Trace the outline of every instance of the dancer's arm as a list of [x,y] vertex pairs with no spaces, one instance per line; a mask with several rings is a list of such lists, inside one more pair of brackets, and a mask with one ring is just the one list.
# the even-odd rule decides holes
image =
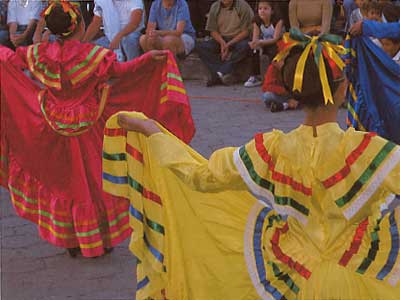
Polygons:
[[153,63],[157,61],[161,62],[167,58],[168,51],[162,50],[154,50],[147,52],[143,55],[130,61],[122,63],[115,61],[110,69],[110,77],[116,78],[125,76],[127,74],[136,72],[140,67],[144,65],[149,63]]
[[350,28],[350,34],[354,36],[360,35],[376,37],[377,38],[400,38],[400,22],[384,23],[368,20],[364,20],[356,23]]
[[233,155],[237,148],[233,147],[220,149],[214,152],[208,161],[201,163],[190,154],[187,150],[187,146],[180,142],[175,138],[161,132],[156,123],[152,120],[141,120],[120,115],[119,120],[120,126],[128,130],[139,132],[147,136],[150,150],[161,166],[169,169],[186,184],[194,190],[206,192],[216,192],[226,190],[247,190],[247,188],[234,164]]
[[11,65],[18,67],[22,69],[27,69],[27,65],[26,61],[21,58],[24,57],[23,52],[25,48],[26,47],[21,47],[17,49],[17,53],[10,49],[10,48],[0,45],[0,61],[9,63]]

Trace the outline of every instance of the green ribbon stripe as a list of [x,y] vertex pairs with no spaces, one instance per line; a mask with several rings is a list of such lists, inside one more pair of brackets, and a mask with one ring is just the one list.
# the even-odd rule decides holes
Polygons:
[[39,44],[36,44],[33,49],[34,56],[35,60],[35,65],[39,67],[44,73],[47,76],[53,79],[60,79],[60,74],[55,74],[49,71],[45,65],[39,62],[39,58],[38,51]]
[[168,82],[165,82],[161,85],[160,89],[161,91],[167,88],[168,84]]
[[64,129],[76,129],[89,126],[95,123],[92,121],[85,122],[81,122],[77,124],[65,124],[57,121],[55,122],[58,127]]
[[165,230],[163,226],[162,225],[155,222],[147,218],[146,219],[146,224],[153,230],[163,235],[165,234]]
[[183,81],[182,77],[176,74],[172,73],[168,73],[167,76],[167,78],[172,78],[177,80],[181,82],[183,82]]
[[282,281],[296,294],[298,294],[300,290],[300,289],[291,278],[287,273],[283,273],[276,264],[270,261],[267,263],[272,267],[274,275],[277,279]]
[[375,259],[378,251],[379,249],[379,242],[380,242],[378,233],[380,229],[380,223],[383,219],[379,219],[374,229],[371,233],[371,241],[370,248],[367,255],[359,266],[356,271],[357,273],[364,274],[368,269],[372,263]]
[[381,164],[386,158],[391,151],[396,147],[396,145],[388,141],[376,156],[372,162],[359,178],[353,185],[349,191],[342,197],[335,201],[338,207],[342,207],[346,204],[352,200],[352,199],[360,190],[373,176]]
[[102,157],[107,160],[114,161],[126,161],[126,155],[127,154],[123,153],[110,154],[103,151],[103,153]]
[[274,184],[265,179],[258,175],[254,168],[254,166],[251,159],[244,146],[239,149],[240,156],[252,180],[259,186],[270,191],[274,196],[275,203],[281,205],[285,205],[290,206],[296,210],[307,216],[309,215],[309,209],[302,205],[292,198],[287,197],[277,196],[274,193],[275,188]]
[[75,66],[66,73],[69,75],[71,75],[88,65],[89,62],[93,56],[94,56],[98,49],[100,49],[100,46],[95,46],[90,52],[88,56],[86,57],[84,61],[83,61],[79,64]]

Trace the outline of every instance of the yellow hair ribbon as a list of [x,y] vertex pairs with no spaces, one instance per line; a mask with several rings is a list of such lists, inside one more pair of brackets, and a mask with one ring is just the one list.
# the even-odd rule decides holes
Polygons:
[[306,62],[310,52],[314,45],[316,45],[316,40],[317,42],[318,37],[312,37],[311,41],[310,42],[306,47],[300,57],[298,62],[296,66],[294,82],[293,87],[293,91],[296,91],[301,92],[302,90],[303,80],[303,76]]
[[344,53],[345,55],[345,48],[342,46],[337,45],[333,45],[327,42],[321,42],[322,45],[324,50],[325,50],[327,55],[332,59],[339,68],[341,70],[343,70],[345,66],[345,64],[341,58],[339,57],[338,53],[343,55]]
[[324,61],[323,55],[320,55],[319,60],[319,70],[320,80],[324,97],[324,102],[326,106],[328,103],[333,104],[334,102],[329,83],[327,76],[326,69]]

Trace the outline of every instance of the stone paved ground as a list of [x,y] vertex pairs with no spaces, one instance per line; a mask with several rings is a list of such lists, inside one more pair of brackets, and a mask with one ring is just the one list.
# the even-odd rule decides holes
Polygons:
[[[135,263],[127,248],[127,241],[116,248],[111,255],[94,259],[85,259],[81,257],[74,259],[69,258],[63,249],[56,248],[41,240],[38,236],[34,225],[16,216],[10,202],[8,194],[5,190],[0,190],[0,220],[1,280],[1,300],[134,300],[135,278]],[[202,154],[208,157],[215,149],[226,146],[240,145],[252,138],[253,134],[259,131],[267,131],[276,128],[288,131],[294,128],[301,122],[303,115],[301,111],[286,112],[273,114],[267,111],[257,99],[259,95],[259,88],[247,89],[240,86],[205,88],[203,83],[198,81],[192,81],[186,83],[191,100],[194,119],[198,131],[191,145]],[[341,110],[339,115],[340,123],[344,126],[345,111]]]

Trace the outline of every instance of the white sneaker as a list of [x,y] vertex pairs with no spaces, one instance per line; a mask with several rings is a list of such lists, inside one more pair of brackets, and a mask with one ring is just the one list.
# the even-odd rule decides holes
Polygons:
[[262,81],[256,76],[250,76],[248,80],[244,83],[244,87],[249,87],[247,88],[254,87],[262,85]]
[[115,49],[114,52],[115,53],[117,57],[117,61],[120,62],[124,62],[125,60],[124,54],[123,53],[121,49]]

